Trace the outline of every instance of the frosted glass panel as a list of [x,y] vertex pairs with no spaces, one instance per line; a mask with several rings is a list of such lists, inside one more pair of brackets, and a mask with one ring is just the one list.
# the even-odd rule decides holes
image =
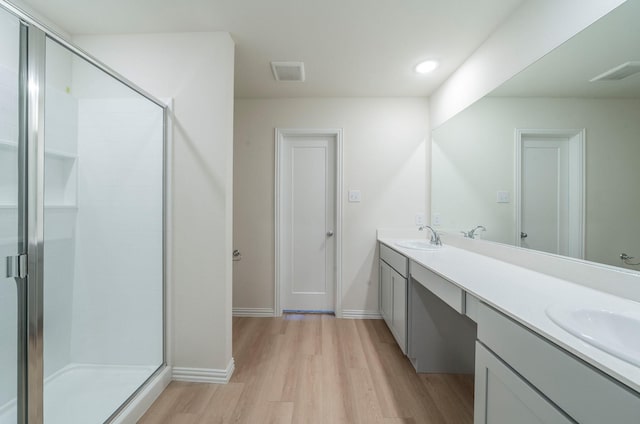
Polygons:
[[13,278],[6,277],[5,258],[18,254],[18,211],[17,207],[18,195],[18,94],[19,80],[18,76],[19,56],[19,20],[0,9],[0,424],[15,424],[17,420],[16,408],[17,396],[17,375],[18,364],[17,351],[18,347],[17,314],[18,297],[16,284]]
[[46,57],[45,152],[44,362],[45,380],[44,407],[46,424],[103,423],[163,362],[163,109],[156,105],[53,41],[48,40]]

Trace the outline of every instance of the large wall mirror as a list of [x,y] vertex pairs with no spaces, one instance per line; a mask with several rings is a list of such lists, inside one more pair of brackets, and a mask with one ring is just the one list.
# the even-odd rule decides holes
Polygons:
[[[434,130],[432,149],[432,223],[441,230],[458,233],[482,225],[487,231],[478,230],[475,234],[484,239],[640,271],[640,247],[640,24],[640,0],[629,0],[485,97]],[[622,261],[621,253],[635,258]]]

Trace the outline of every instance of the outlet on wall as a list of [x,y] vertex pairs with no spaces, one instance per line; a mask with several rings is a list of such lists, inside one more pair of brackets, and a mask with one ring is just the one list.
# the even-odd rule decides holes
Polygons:
[[433,226],[440,226],[441,224],[441,215],[438,213],[434,213],[432,217],[432,222]]
[[348,201],[351,202],[360,202],[361,200],[361,191],[359,190],[349,190],[348,193]]
[[424,213],[416,213],[415,216],[415,225],[424,225],[425,223],[425,217]]

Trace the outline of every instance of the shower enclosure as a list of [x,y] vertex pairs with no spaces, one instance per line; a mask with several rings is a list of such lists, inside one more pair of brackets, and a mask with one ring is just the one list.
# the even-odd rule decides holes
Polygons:
[[8,3],[0,3],[0,424],[89,424],[113,421],[138,391],[164,369],[164,232],[165,106],[51,33]]

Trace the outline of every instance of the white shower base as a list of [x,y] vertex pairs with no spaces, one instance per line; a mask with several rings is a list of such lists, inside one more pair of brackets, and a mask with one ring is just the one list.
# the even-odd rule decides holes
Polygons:
[[[79,364],[71,364],[66,366],[46,379],[44,386],[44,415],[46,424],[102,424],[124,403],[126,399],[146,381],[157,368],[157,366],[126,366]],[[16,405],[14,400],[0,407],[0,424],[16,424]]]

